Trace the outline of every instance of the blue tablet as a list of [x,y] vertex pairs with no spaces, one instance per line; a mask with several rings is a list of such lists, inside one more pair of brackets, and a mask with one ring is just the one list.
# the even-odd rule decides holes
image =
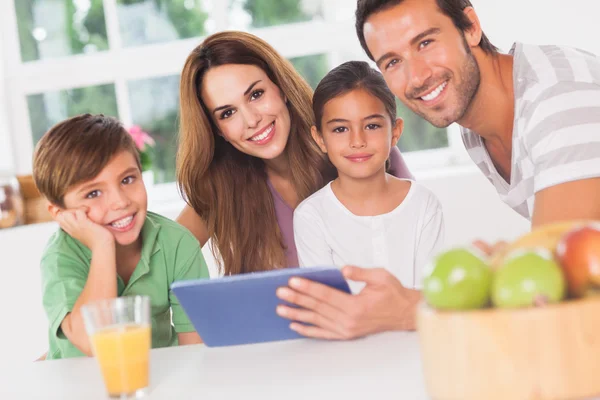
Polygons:
[[276,297],[276,288],[287,286],[290,278],[296,276],[319,282],[350,294],[349,285],[337,267],[313,267],[311,268],[290,268],[225,277],[208,280],[191,280],[174,282],[171,288],[194,326],[206,345],[212,347],[266,342],[302,338],[299,334],[289,328],[290,321],[275,314],[277,305],[287,303]]

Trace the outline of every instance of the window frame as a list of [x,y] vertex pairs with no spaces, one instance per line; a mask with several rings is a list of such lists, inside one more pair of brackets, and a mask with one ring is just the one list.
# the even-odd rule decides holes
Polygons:
[[[5,61],[0,67],[0,77],[4,71],[4,91],[0,85],[0,145],[12,149],[12,157],[5,157],[1,151],[0,173],[4,170],[19,174],[31,174],[31,157],[33,146],[27,96],[32,94],[105,84],[114,84],[119,117],[126,126],[132,124],[132,114],[129,100],[128,81],[180,74],[187,55],[204,37],[199,37],[133,47],[123,47],[120,40],[116,0],[103,0],[109,49],[98,53],[67,56],[22,63],[16,16],[13,0],[0,2],[0,61]],[[353,14],[346,3],[342,12],[338,12],[335,2],[341,4],[344,0],[325,0],[324,19],[248,30],[267,41],[285,57],[289,58],[326,53],[331,68],[343,61],[342,54],[360,59],[367,59],[355,38]],[[448,148],[407,152],[404,156],[411,169],[418,170],[463,164],[469,162],[456,125],[448,128]],[[216,21],[216,31],[228,29],[227,11],[228,1],[214,1],[210,16]],[[175,183],[156,184],[151,193],[157,201],[172,199],[177,192]]]

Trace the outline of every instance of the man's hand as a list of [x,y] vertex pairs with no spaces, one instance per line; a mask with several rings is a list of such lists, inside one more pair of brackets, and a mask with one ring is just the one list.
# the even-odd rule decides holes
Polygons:
[[508,243],[504,241],[499,241],[493,244],[490,244],[481,240],[476,240],[473,242],[473,246],[483,252],[486,256],[490,257],[503,251],[508,247]]
[[379,332],[395,330],[414,330],[416,326],[415,317],[416,307],[421,297],[419,291],[404,288],[397,278],[383,268],[369,269],[346,266],[341,270],[346,279],[367,283],[358,295],[348,294],[319,283],[295,277],[290,279],[288,287],[279,288],[277,292],[278,297],[302,308],[295,308],[281,305],[276,309],[279,316],[295,321],[289,327],[304,336],[327,339],[352,339]]
[[59,223],[60,227],[72,237],[78,240],[91,250],[100,250],[108,245],[114,244],[114,238],[111,232],[104,227],[91,221],[87,216],[87,209],[82,208],[76,209],[68,209],[57,212],[55,219]]

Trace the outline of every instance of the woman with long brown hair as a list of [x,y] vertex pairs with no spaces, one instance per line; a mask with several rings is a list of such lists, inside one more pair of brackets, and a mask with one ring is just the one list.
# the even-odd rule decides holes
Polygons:
[[[220,274],[230,275],[298,265],[292,226],[293,209],[304,199],[335,177],[335,170],[310,136],[310,130],[314,120],[312,109],[312,90],[291,64],[260,38],[244,32],[228,31],[209,36],[189,55],[181,75],[180,96],[180,134],[177,161],[177,179],[179,188],[188,204],[178,218],[178,222],[188,228],[203,245],[211,238],[213,253],[220,264]],[[396,176],[407,178],[411,176],[396,148],[390,155],[391,171]]]

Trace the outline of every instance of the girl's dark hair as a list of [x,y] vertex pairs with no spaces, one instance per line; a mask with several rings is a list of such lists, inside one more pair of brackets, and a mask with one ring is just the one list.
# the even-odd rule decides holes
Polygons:
[[356,89],[363,89],[380,100],[384,105],[394,125],[396,120],[396,106],[395,97],[388,87],[381,73],[369,66],[368,62],[360,61],[350,61],[344,63],[333,69],[322,79],[315,90],[313,97],[313,111],[315,118],[315,125],[320,133],[324,108],[327,102],[337,97]]

